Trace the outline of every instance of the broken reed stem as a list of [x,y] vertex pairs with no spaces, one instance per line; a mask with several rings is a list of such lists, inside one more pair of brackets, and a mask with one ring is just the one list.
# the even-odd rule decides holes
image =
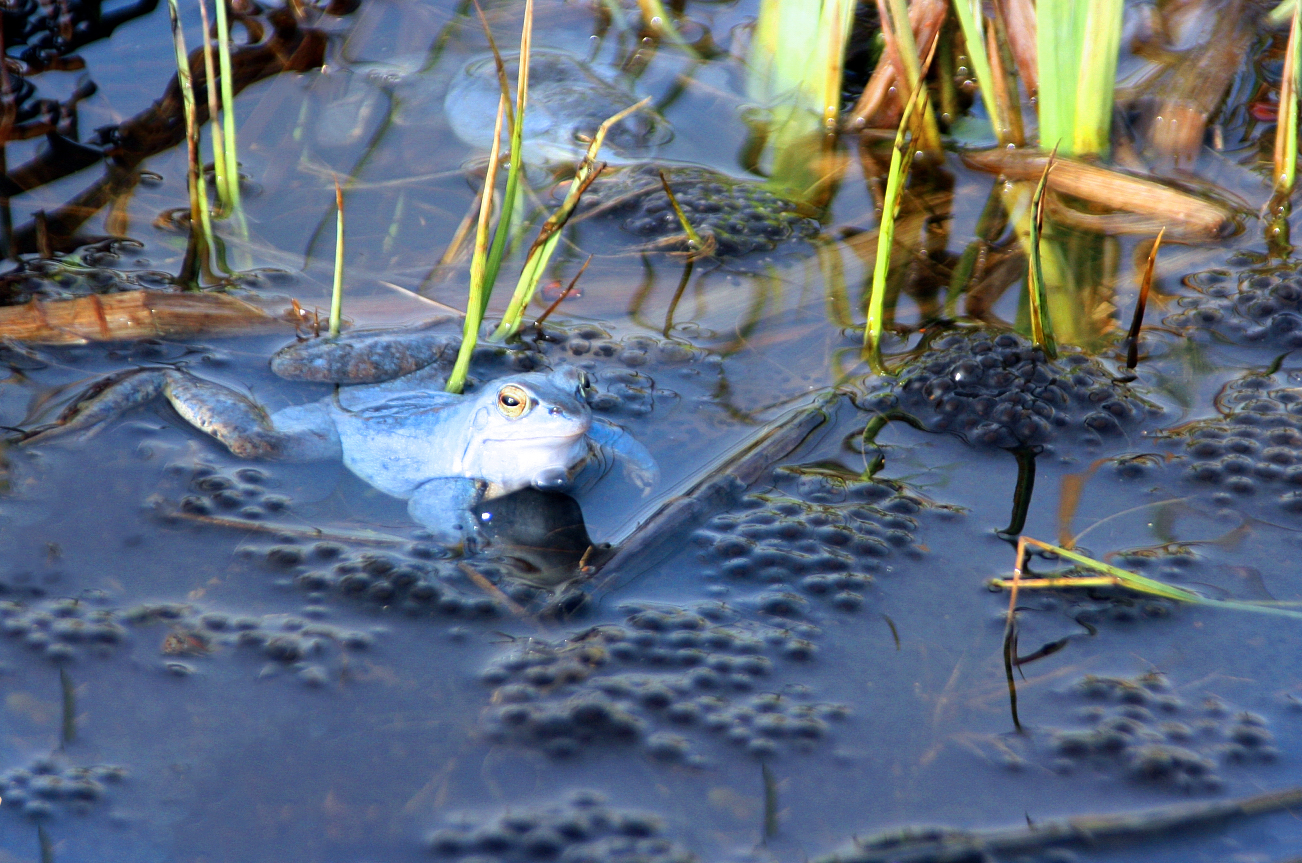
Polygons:
[[1055,147],[1048,160],[1032,197],[1029,247],[1028,293],[1032,342],[1042,350],[1049,359],[1055,359],[1057,354],[1051,319],[1048,310],[1047,292],[1042,265],[1041,248],[1045,192],[1049,175],[1054,165],[1057,148]]
[[214,182],[217,192],[219,216],[227,214],[229,210],[229,200],[228,179],[225,160],[224,141],[220,120],[220,104],[217,84],[216,67],[210,29],[206,0],[200,0],[199,4],[202,26],[206,91],[209,110],[210,140],[213,157],[214,175]]
[[[995,579],[990,582],[991,588],[1011,589],[1010,608],[1014,607],[1017,591],[1032,586],[1045,586],[1046,581],[1059,588],[1078,587],[1095,587],[1103,584],[1173,601],[1229,610],[1244,611],[1302,619],[1302,612],[1284,607],[1282,603],[1210,598],[1196,592],[1137,574],[1088,557],[1075,551],[1024,536],[1019,538],[1018,554],[1012,579]],[[1087,577],[1083,579],[1067,576],[1028,581],[1021,578],[1027,544],[1070,560],[1083,567],[1103,574],[1107,579],[1101,582],[1098,577]]]
[[700,250],[703,246],[700,236],[690,223],[676,198],[663,171],[659,169],[658,174],[664,191],[675,214],[678,219],[694,250]]
[[560,232],[577,206],[581,195],[606,166],[595,162],[598,153],[610,128],[628,116],[646,107],[652,101],[649,97],[604,120],[594,136],[576,172],[566,196],[560,207],[544,222],[534,243],[529,250],[522,272],[502,321],[491,337],[495,340],[502,340],[515,334],[521,326],[524,312],[533,297],[543,273],[560,239]]
[[1297,167],[1298,134],[1299,54],[1302,50],[1302,28],[1300,24],[1301,6],[1294,5],[1282,77],[1274,155],[1275,193],[1290,194],[1295,183]]
[[1128,343],[1126,368],[1132,372],[1137,367],[1139,339],[1146,307],[1153,280],[1156,259],[1165,231],[1164,226],[1155,239],[1148,257],[1144,273],[1142,278],[1135,311],[1128,337]]
[[924,111],[929,99],[928,89],[923,86],[915,89],[906,106],[895,138],[883,201],[871,290],[865,325],[863,352],[874,374],[886,374],[881,357],[881,340],[884,327],[885,299],[894,231],[904,184],[916,149],[916,136],[909,133],[917,109],[921,106]]
[[341,326],[345,230],[343,193],[337,177],[334,184],[337,215],[335,258],[329,324],[329,335],[336,338],[339,334]]
[[[176,0],[168,0],[169,16],[173,39],[178,78],[183,100],[188,161],[188,194],[190,201],[191,236],[196,242],[195,259],[206,266],[207,250],[213,247],[213,236],[208,203],[206,182],[200,162],[199,133],[196,118],[194,91],[186,45],[180,23]],[[192,281],[195,277],[192,264],[183,268],[187,271],[181,275],[187,281]]]
[[[501,131],[508,104],[507,96],[503,93],[499,98],[489,159],[482,191],[469,277],[469,289],[462,341],[454,366],[445,387],[448,393],[461,393],[464,387],[474,349],[478,341],[479,332],[486,306],[485,294],[485,277],[489,248],[488,232],[494,194],[501,153]],[[499,220],[499,232],[506,229]]]
[[541,326],[547,319],[569,295],[575,288],[579,279],[587,268],[593,258],[593,254],[590,254],[568,285],[535,322],[535,327]]

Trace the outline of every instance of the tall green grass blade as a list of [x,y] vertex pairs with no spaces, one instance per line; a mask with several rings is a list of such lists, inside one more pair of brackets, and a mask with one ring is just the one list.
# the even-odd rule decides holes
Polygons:
[[503,93],[499,98],[491,149],[481,199],[470,271],[470,280],[466,314],[463,329],[463,337],[454,366],[445,387],[447,392],[460,393],[464,387],[486,306],[484,295],[486,291],[485,278],[489,248],[488,234],[492,211],[501,152],[501,131],[510,100]]
[[220,116],[220,102],[216,73],[216,64],[210,31],[210,25],[206,0],[199,0],[199,6],[203,31],[203,44],[206,90],[209,109],[210,142],[213,156],[214,178],[218,203],[218,215],[223,216],[229,212],[229,193],[223,139]]
[[[889,0],[889,13],[893,24],[892,28],[902,62],[908,77],[908,92],[910,96],[915,89],[926,86],[919,60],[919,52],[908,17],[907,0]],[[919,143],[923,150],[939,150],[940,144],[939,130],[929,102],[922,108],[921,119],[921,131]]]
[[336,337],[340,334],[342,314],[342,300],[344,265],[345,225],[343,191],[336,177],[335,186],[337,218],[336,223],[336,238],[331,306],[329,320],[329,336]]
[[1104,156],[1109,152],[1111,122],[1114,109],[1114,88],[1122,28],[1123,0],[1092,0],[1077,5],[1077,15],[1085,14],[1080,52],[1080,69],[1076,84],[1074,128],[1072,151],[1075,155],[1095,154]]
[[774,0],[762,0],[747,59],[747,96],[770,112],[757,139],[758,147],[752,160],[757,168],[769,175],[769,187],[787,196],[800,198],[813,187],[821,188],[825,166],[813,154],[828,147],[830,135],[837,130],[845,48],[849,35],[854,6],[853,0],[819,0],[818,4]]
[[1033,343],[1051,359],[1056,358],[1056,344],[1048,305],[1048,293],[1044,275],[1041,251],[1045,191],[1049,174],[1053,167],[1056,149],[1049,159],[1033,194],[1031,204],[1028,277],[1028,299],[1030,311],[1030,325]]
[[[531,53],[533,15],[533,0],[526,0],[525,10],[519,51],[516,103],[511,122],[510,160],[501,213],[485,267],[484,287],[481,293],[479,316],[483,317],[500,268],[514,221],[513,216],[520,194],[520,179],[523,169],[523,127],[527,101],[529,77],[529,61]],[[507,104],[509,112],[509,94]]]
[[1302,66],[1302,35],[1300,31],[1300,10],[1294,5],[1281,85],[1274,156],[1275,193],[1290,194],[1295,184],[1297,168],[1299,97],[1300,70]]
[[[207,267],[207,250],[213,247],[210,211],[207,195],[207,186],[199,155],[199,132],[196,120],[194,91],[185,39],[181,28],[178,9],[176,0],[168,0],[169,16],[173,39],[178,78],[182,95],[185,120],[188,162],[188,195],[190,200],[191,232],[204,247],[197,250],[197,256],[203,267]],[[184,278],[192,278],[188,272]]]
[[911,127],[916,111],[925,108],[929,100],[927,87],[917,87],[906,107],[895,138],[883,201],[871,290],[865,326],[863,350],[872,370],[877,374],[886,373],[881,358],[881,342],[885,317],[885,300],[894,234],[903,188],[916,148],[916,138]]
[[1039,70],[1039,87],[1038,108],[1041,149],[1059,146],[1064,155],[1073,154],[1077,77],[1079,70],[1079,41],[1075,36],[1078,4],[1085,13],[1086,3],[1077,4],[1071,0],[1040,0],[1036,8],[1037,55]]
[[522,272],[502,321],[491,337],[496,341],[515,335],[521,325],[524,311],[533,297],[543,273],[560,239],[560,231],[576,207],[583,192],[604,166],[597,166],[596,157],[610,128],[631,114],[646,107],[651,101],[649,97],[606,119],[598,129],[578,169],[562,204],[543,225],[535,242],[528,252]]
[[982,101],[1001,144],[1008,143],[1002,138],[999,120],[999,111],[994,98],[994,82],[992,69],[986,50],[986,40],[981,0],[952,0],[966,44],[966,51],[978,84]]
[[[231,58],[232,45],[227,8],[227,0],[216,0],[216,10],[224,134],[223,138],[228,196],[227,206],[234,219],[237,232],[241,240],[248,240],[248,228],[242,208],[236,127],[234,89],[234,77]],[[242,265],[247,266],[248,262],[243,260]]]

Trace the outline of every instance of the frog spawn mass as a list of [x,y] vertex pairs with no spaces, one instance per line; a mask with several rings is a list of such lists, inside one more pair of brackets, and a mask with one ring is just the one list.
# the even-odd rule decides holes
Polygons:
[[1016,770],[1028,760],[1038,761],[1061,775],[1088,773],[1105,780],[1114,778],[1186,792],[1215,792],[1224,785],[1218,770],[1274,762],[1280,754],[1264,716],[1236,709],[1211,694],[1190,705],[1174,693],[1168,681],[1161,674],[1149,673],[1131,679],[1088,675],[1077,680],[1065,695],[1071,701],[1086,703],[1076,711],[1077,727],[1046,727],[1035,731],[1027,742],[1014,743],[1013,755],[1004,762]]
[[969,334],[955,333],[938,338],[923,355],[908,365],[890,388],[870,393],[860,404],[867,411],[884,414],[899,410],[911,414],[928,430],[959,434],[974,445],[1009,449],[1044,444],[1066,434],[1086,445],[1099,445],[1103,436],[1116,435],[1161,412],[1157,407],[1136,395],[1129,387],[1115,382],[1099,362],[1079,353],[1069,353],[1054,362],[1019,336],[1009,333],[994,335],[978,332]]
[[344,652],[367,649],[375,639],[370,633],[333,626],[309,618],[323,616],[324,609],[308,609],[305,616],[281,614],[252,615],[234,614],[189,604],[161,602],[116,608],[104,596],[91,595],[78,599],[65,598],[0,601],[0,633],[54,663],[67,664],[90,657],[106,659],[150,630],[159,643],[160,669],[175,676],[188,676],[196,671],[195,659],[216,654],[227,648],[245,655],[251,652],[267,662],[262,676],[289,670],[305,684],[319,686],[337,678]]
[[1227,270],[1213,269],[1189,276],[1184,283],[1196,293],[1178,300],[1180,310],[1165,319],[1164,324],[1193,332],[1209,331],[1240,345],[1258,345],[1284,350],[1302,347],[1302,275],[1294,269],[1285,269],[1278,266],[1250,267],[1236,274]]
[[61,811],[83,814],[94,804],[104,799],[109,785],[121,782],[127,773],[122,767],[114,765],[75,766],[66,763],[63,758],[51,756],[34,759],[25,766],[13,768],[0,772],[0,809],[18,810],[31,819],[45,819]]
[[705,766],[708,762],[697,750],[701,733],[721,737],[757,757],[771,756],[785,749],[808,750],[830,733],[829,722],[845,718],[846,707],[814,701],[810,690],[798,684],[781,685],[785,667],[814,659],[817,629],[806,624],[770,625],[744,621],[721,604],[705,603],[694,610],[655,606],[632,608],[623,625],[598,626],[555,645],[535,640],[490,664],[480,677],[494,688],[484,730],[488,739],[538,747],[554,757],[571,757],[594,745],[639,745],[651,760]]
[[889,559],[901,554],[920,555],[916,540],[919,514],[928,507],[922,500],[885,483],[851,479],[814,469],[790,466],[774,471],[774,488],[746,496],[737,510],[718,515],[692,537],[703,550],[700,557],[710,568],[703,573],[718,596],[749,591],[760,614],[802,616],[811,600],[848,613],[861,607],[875,574],[885,570]]
[[1302,394],[1295,388],[1276,386],[1273,377],[1252,375],[1227,385],[1220,401],[1225,416],[1196,423],[1184,431],[1185,477],[1201,488],[1213,487],[1212,498],[1217,505],[1230,506],[1255,496],[1270,501],[1285,512],[1302,514]]
[[653,814],[611,808],[598,792],[578,791],[570,794],[565,804],[515,810],[485,820],[466,815],[448,817],[446,824],[431,831],[424,840],[428,850],[437,857],[457,863],[485,863],[490,860],[502,863],[522,863],[539,860],[557,860],[561,863],[696,863],[696,856],[662,837],[663,825]]
[[601,216],[617,220],[623,230],[638,237],[647,247],[664,251],[691,251],[687,235],[662,185],[662,172],[688,222],[718,257],[731,258],[755,252],[769,252],[786,243],[810,240],[820,232],[821,226],[804,208],[765,189],[761,183],[733,178],[708,169],[694,166],[645,164],[630,167],[595,181],[581,202],[579,218]]

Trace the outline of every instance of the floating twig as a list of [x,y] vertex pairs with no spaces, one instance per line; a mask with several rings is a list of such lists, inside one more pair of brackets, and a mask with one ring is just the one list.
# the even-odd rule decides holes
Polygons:
[[1253,817],[1302,807],[1302,786],[1235,799],[1177,804],[1124,813],[1092,814],[1052,820],[1038,820],[1032,825],[982,831],[943,831],[939,836],[934,828],[915,831],[894,831],[886,835],[856,841],[846,855],[834,853],[818,859],[814,863],[839,863],[851,860],[855,863],[960,863],[971,860],[1027,854],[1067,845],[1094,847],[1105,841],[1141,841],[1164,835],[1182,835],[1189,829],[1204,828],[1239,818]]

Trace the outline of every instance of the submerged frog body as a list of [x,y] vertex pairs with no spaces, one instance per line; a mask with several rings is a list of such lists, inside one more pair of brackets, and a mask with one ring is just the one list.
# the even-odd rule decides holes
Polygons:
[[453,395],[429,386],[434,363],[447,351],[447,340],[417,340],[407,353],[387,351],[391,340],[363,335],[359,338],[309,342],[304,350],[293,346],[273,359],[273,369],[284,376],[315,380],[352,376],[368,384],[346,388],[318,402],[288,407],[271,414],[240,393],[176,369],[141,369],[115,375],[94,385],[54,426],[29,436],[27,442],[95,427],[136,406],[163,396],[190,424],[223,442],[236,456],[300,461],[341,460],[354,474],[381,491],[408,501],[409,514],[447,544],[476,543],[478,537],[471,509],[483,501],[526,488],[561,489],[569,487],[586,465],[610,456],[622,460],[631,479],[644,489],[656,480],[657,469],[647,450],[615,424],[594,417],[586,400],[586,376],[575,367],[513,375],[495,381],[468,395]]
[[[581,158],[600,125],[611,116],[635,104],[639,98],[598,76],[590,67],[569,55],[547,51],[533,51],[530,56],[529,99],[524,121],[523,138],[525,160],[535,165],[572,161]],[[446,117],[455,134],[470,146],[487,149],[491,145],[497,105],[501,91],[494,58],[488,57],[471,62],[451,85],[444,103]],[[602,161],[617,162],[647,156],[673,136],[665,120],[648,107],[625,118],[608,130],[602,152]],[[518,67],[518,55],[505,57],[508,79],[514,83]]]

